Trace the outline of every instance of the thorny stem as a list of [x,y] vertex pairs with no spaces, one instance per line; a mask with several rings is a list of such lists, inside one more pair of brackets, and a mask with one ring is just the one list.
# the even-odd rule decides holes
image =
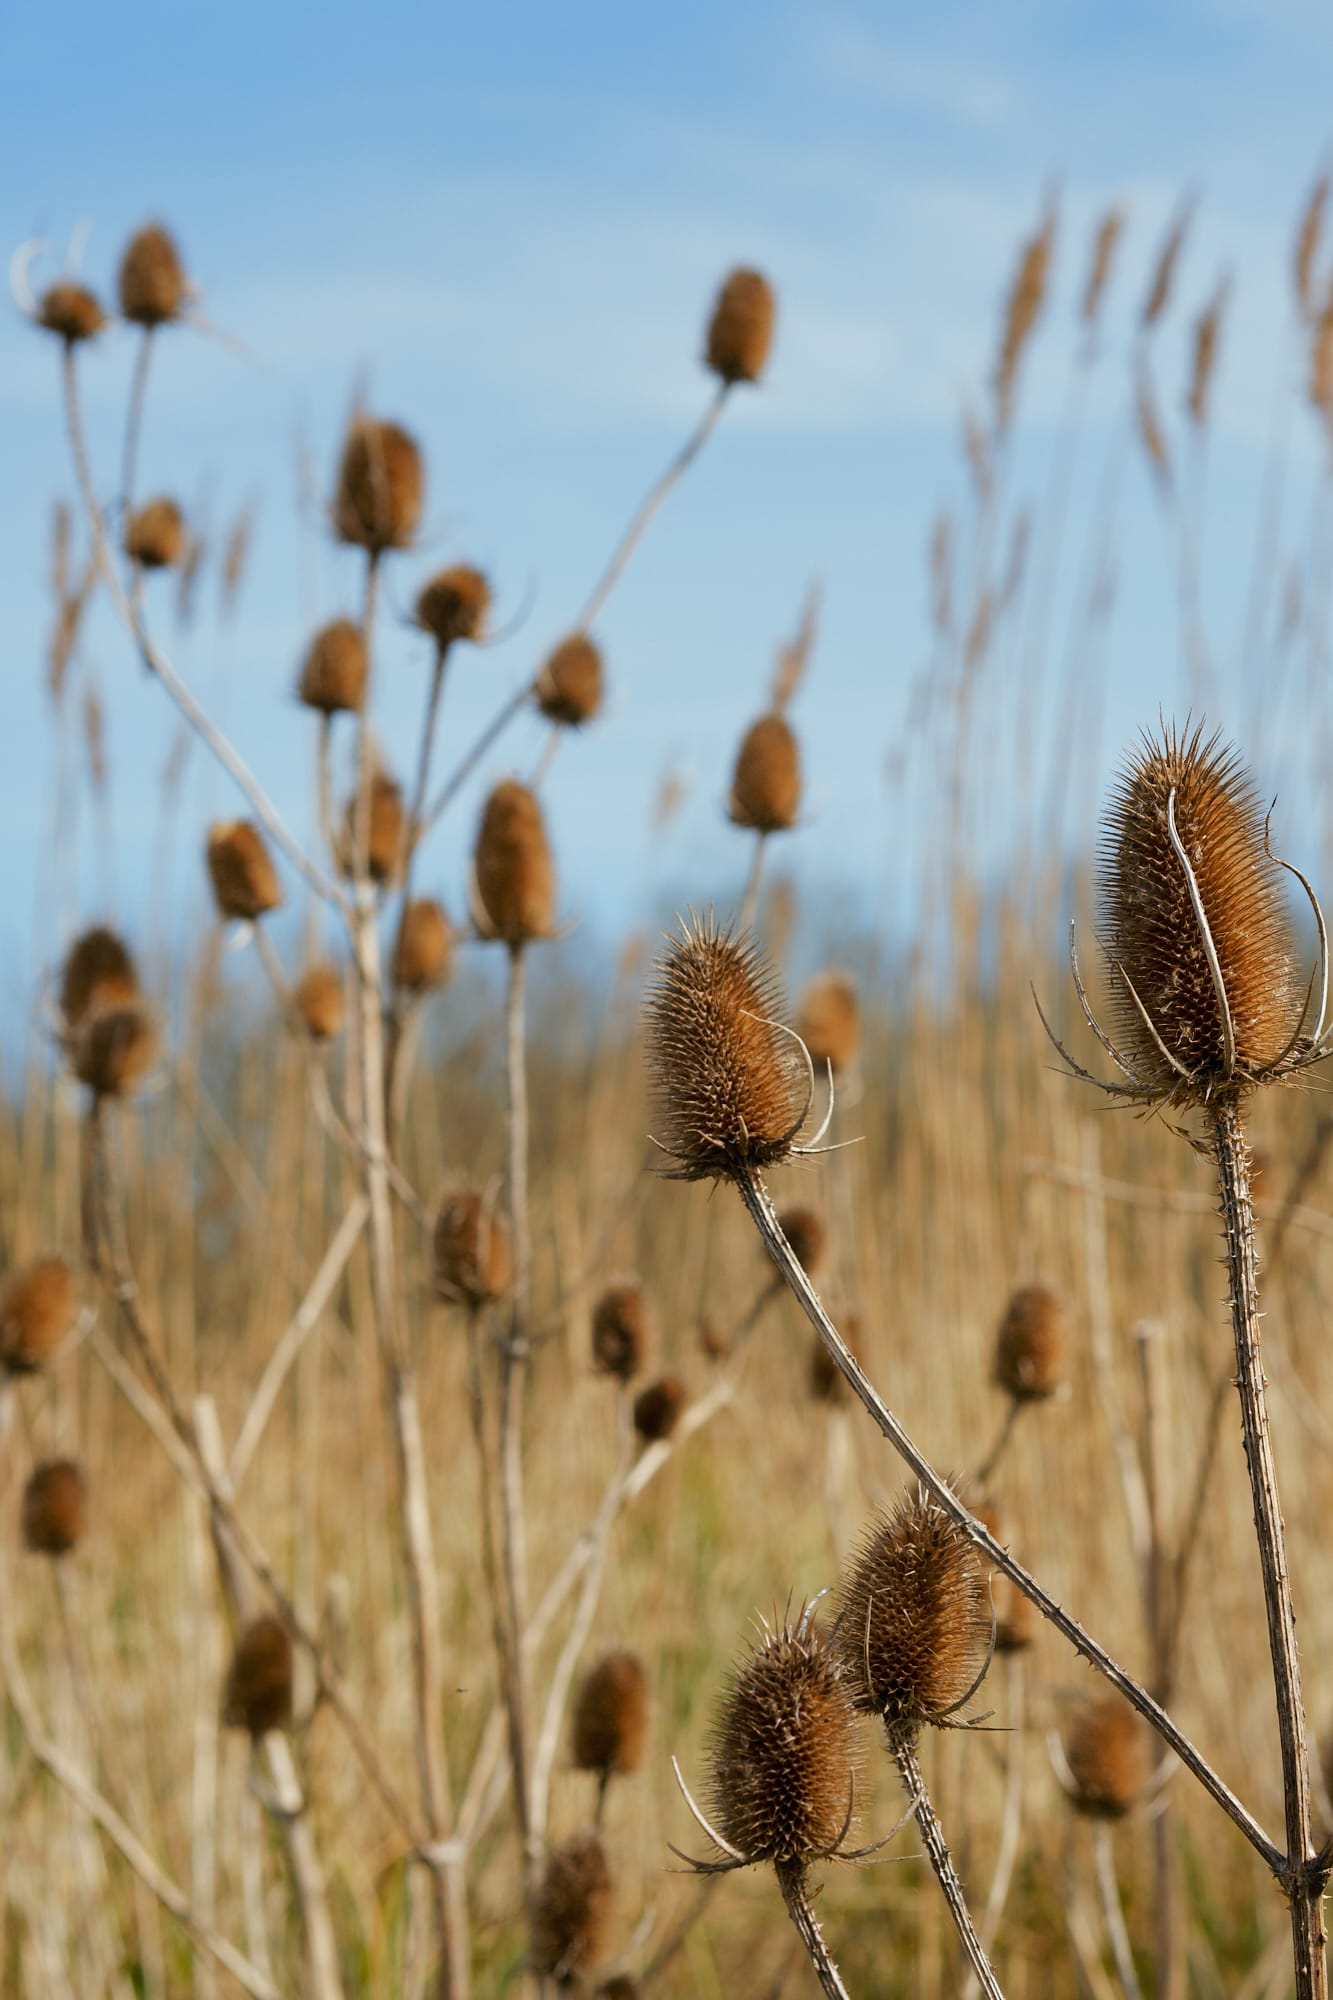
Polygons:
[[[980,1934],[984,1948],[990,1954],[1010,1888],[1019,1845],[1022,1818],[1025,1752],[1025,1666],[1022,1652],[1012,1652],[1005,1658],[1005,1678],[1008,1697],[1006,1718],[1007,1736],[1006,1768],[1000,1839],[987,1899],[980,1926]],[[975,1973],[970,1975],[963,2000],[972,2000],[979,1987]]]
[[759,831],[755,837],[755,844],[738,920],[738,929],[743,935],[753,930],[758,908],[766,846],[766,835]]
[[1094,1862],[1099,1901],[1124,2000],[1143,2000],[1122,1909],[1111,1834],[1108,1825],[1099,1824],[1093,1828]]
[[1316,1859],[1308,1748],[1295,1623],[1276,1470],[1269,1427],[1261,1349],[1257,1267],[1247,1145],[1238,1105],[1228,1098],[1211,1112],[1211,1130],[1224,1226],[1242,1427],[1261,1565],[1282,1762],[1287,1856],[1275,1870],[1290,1902],[1297,2000],[1325,2000],[1328,1992],[1323,1896],[1328,1876],[1327,1862]]
[[507,1007],[508,1161],[510,1225],[513,1256],[510,1326],[501,1350],[500,1445],[501,1552],[507,1629],[507,1718],[516,1814],[523,1848],[525,1884],[529,1903],[534,1892],[539,1840],[532,1818],[527,1739],[527,1684],[524,1637],[527,1614],[527,1588],[522,1449],[523,1400],[528,1360],[527,1329],[531,1255],[528,1203],[528,1124],[524,1012],[526,957],[522,943],[511,946]]
[[912,1806],[921,1840],[938,1880],[960,1940],[987,2000],[1004,2000],[1004,1996],[970,1916],[965,1896],[939,1821],[929,1797],[916,1755],[913,1735],[901,1732],[890,1734],[889,1747]]
[[822,1992],[831,2000],[849,2000],[849,1996],[825,1940],[811,1903],[804,1866],[799,1863],[777,1864],[775,1871],[786,1907],[816,1974]]

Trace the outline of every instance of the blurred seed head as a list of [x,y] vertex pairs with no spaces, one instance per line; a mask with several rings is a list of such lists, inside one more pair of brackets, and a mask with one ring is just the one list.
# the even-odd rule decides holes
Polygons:
[[593,1310],[591,1341],[594,1367],[597,1372],[611,1375],[626,1383],[642,1371],[655,1343],[655,1324],[651,1305],[642,1287],[634,1282],[613,1284],[602,1293]]
[[36,1465],[24,1489],[21,1510],[21,1523],[24,1545],[31,1551],[56,1558],[70,1553],[85,1536],[87,1516],[87,1486],[80,1464],[70,1459],[54,1459]]
[[616,1975],[610,1979],[599,1984],[594,1993],[593,2000],[638,2000],[640,1988],[637,1982],[627,1975]]
[[299,700],[305,705],[326,715],[359,711],[364,699],[368,670],[364,639],[360,628],[354,621],[345,618],[333,621],[320,629],[311,642],[302,665],[297,690]]
[[758,382],[765,368],[772,342],[776,310],[775,294],[768,280],[756,270],[738,266],[726,277],[715,300],[706,335],[705,358],[707,367],[727,385]]
[[419,449],[412,437],[398,424],[358,416],[351,425],[343,447],[332,511],[335,532],[339,540],[377,554],[410,546],[421,516],[424,492],[424,470]]
[[176,242],[162,225],[153,221],[139,229],[131,238],[123,254],[118,275],[118,290],[121,312],[126,319],[145,328],[153,328],[179,318],[188,300],[188,287]]
[[[853,1392],[831,1356],[822,1338],[816,1332],[811,1349],[809,1383],[813,1400],[844,1407],[855,1400]],[[862,1330],[859,1315],[847,1310],[839,1316],[838,1327],[845,1344],[858,1363],[862,1358]]]
[[59,991],[59,1007],[66,1032],[77,1030],[93,1012],[134,1003],[140,994],[137,971],[129,949],[114,931],[99,925],[80,935],[69,949],[62,968]]
[[509,1231],[506,1222],[480,1192],[460,1192],[445,1197],[438,1210],[433,1233],[433,1257],[436,1288],[440,1298],[477,1309],[502,1297],[508,1289],[512,1272]]
[[142,1005],[135,1003],[99,1009],[87,1017],[70,1040],[69,1051],[74,1073],[100,1100],[129,1096],[146,1077],[157,1057],[157,1033],[151,1017]]
[[536,699],[539,710],[549,720],[564,727],[577,728],[592,720],[601,709],[603,698],[603,661],[600,647],[585,634],[576,632],[559,643],[546,658],[536,682]]
[[603,1776],[632,1774],[641,1767],[646,1746],[649,1703],[647,1676],[638,1654],[624,1650],[606,1653],[584,1676],[574,1707],[572,1733],[574,1766]]
[[99,301],[89,288],[73,280],[63,279],[55,282],[44,293],[38,306],[37,319],[40,326],[60,337],[71,347],[94,338],[107,325],[106,316]]
[[209,830],[206,853],[207,865],[218,912],[222,919],[250,922],[279,907],[283,899],[272,860],[259,826],[249,821],[215,823]]
[[474,874],[478,906],[478,926],[485,934],[514,948],[550,935],[554,925],[555,882],[553,862],[541,807],[535,793],[517,780],[504,780],[495,786],[484,807],[474,851]]
[[340,1032],[343,1022],[345,1002],[343,977],[335,966],[328,963],[319,963],[309,968],[298,981],[293,993],[293,1009],[302,1029],[317,1043],[329,1042]]
[[0,1371],[24,1375],[40,1370],[54,1358],[73,1329],[78,1305],[78,1288],[74,1271],[64,1259],[53,1254],[36,1258],[13,1272],[0,1292]]
[[590,1831],[574,1835],[549,1853],[533,1909],[530,1945],[532,1966],[540,1978],[553,1979],[559,1987],[575,1987],[603,1955],[606,1947],[612,1891],[611,1871],[598,1834]]
[[813,1277],[822,1265],[827,1245],[827,1232],[823,1216],[813,1207],[802,1204],[788,1207],[778,1214],[779,1227],[807,1276]]
[[448,980],[452,968],[453,932],[441,904],[431,897],[410,900],[403,911],[394,946],[391,965],[393,983],[402,993],[419,994],[442,987]]
[[799,751],[794,732],[784,715],[774,712],[758,718],[746,731],[737,753],[728,808],[733,823],[766,835],[792,828],[800,808],[801,782]]
[[146,503],[131,514],[125,529],[123,547],[127,557],[145,571],[175,567],[180,564],[186,548],[184,519],[178,503],[170,497],[160,496]]
[[688,1396],[684,1383],[678,1377],[666,1376],[650,1384],[638,1393],[633,1403],[633,1420],[636,1433],[644,1445],[665,1440],[673,1435],[687,1406]]
[[[368,806],[367,869],[371,881],[382,886],[397,880],[402,866],[405,835],[405,810],[400,786],[385,773],[376,772],[370,780]],[[339,842],[339,859],[343,874],[349,879],[355,878],[361,851],[362,799],[359,789],[348,802]]]
[[1123,1817],[1134,1807],[1149,1779],[1148,1743],[1143,1722],[1118,1693],[1110,1692],[1088,1700],[1077,1719],[1065,1745],[1066,1757],[1076,1788],[1073,1802],[1077,1811],[1091,1818],[1114,1819]]
[[[998,1571],[991,1575],[990,1585],[995,1617],[995,1649],[998,1654],[1009,1654],[1027,1650],[1034,1643],[1040,1624],[1040,1615],[1033,1604],[1008,1577]],[[997,1541],[1008,1547],[1003,1511],[993,1500],[976,1503],[973,1510]]]
[[1045,1401],[1058,1392],[1065,1380],[1067,1352],[1067,1324],[1064,1303],[1052,1289],[1037,1283],[1014,1290],[997,1330],[994,1363],[994,1383],[1017,1403]]
[[826,970],[809,983],[802,996],[797,1025],[817,1069],[828,1063],[836,1075],[845,1073],[855,1066],[859,1048],[861,1027],[859,1000],[855,983],[847,974]]
[[293,1703],[293,1656],[290,1638],[283,1624],[272,1614],[261,1615],[245,1626],[236,1641],[226,1683],[222,1716],[226,1726],[248,1730],[252,1737],[287,1728],[291,1724]]
[[491,601],[490,583],[482,572],[468,565],[455,565],[437,572],[421,590],[416,601],[415,621],[419,627],[432,635],[441,649],[446,650],[459,641],[478,642],[483,636]]

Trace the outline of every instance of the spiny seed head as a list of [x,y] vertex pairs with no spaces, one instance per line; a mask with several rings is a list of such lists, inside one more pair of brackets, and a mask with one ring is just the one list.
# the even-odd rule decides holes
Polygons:
[[1066,1743],[1066,1757],[1076,1788],[1073,1803],[1078,1811],[1091,1818],[1113,1819],[1125,1816],[1136,1803],[1148,1780],[1148,1748],[1143,1721],[1118,1693],[1113,1692],[1090,1699],[1079,1716]]
[[730,818],[737,825],[765,834],[789,829],[796,821],[800,805],[801,783],[799,752],[794,732],[783,714],[774,712],[758,718],[746,731],[737,754],[728,809]]
[[353,422],[344,444],[332,509],[334,530],[341,541],[377,554],[411,545],[423,508],[424,472],[419,448],[411,436],[397,424],[360,417]]
[[206,854],[208,871],[219,914],[223,920],[252,921],[280,906],[282,897],[272,859],[259,827],[250,821],[215,823],[209,830]]
[[641,1659],[631,1651],[612,1651],[603,1656],[585,1675],[576,1700],[573,1715],[573,1761],[577,1768],[603,1775],[630,1775],[642,1766],[648,1726],[648,1681]]
[[433,1256],[436,1288],[441,1298],[476,1309],[503,1296],[511,1281],[509,1226],[480,1192],[459,1192],[445,1197],[438,1210],[433,1235]]
[[99,1098],[116,1098],[131,1094],[152,1068],[157,1052],[156,1029],[146,1009],[138,1003],[102,1008],[88,1016],[70,1040],[69,1049],[75,1076]]
[[841,1587],[836,1644],[858,1708],[883,1717],[887,1724],[914,1727],[943,1720],[964,1700],[985,1663],[991,1631],[988,1567],[976,1546],[930,1494],[921,1489],[903,1494],[895,1508],[868,1531]]
[[299,700],[305,705],[326,715],[358,711],[363,703],[367,678],[367,658],[363,635],[359,625],[345,618],[333,621],[319,630],[311,642],[302,665],[297,690]]
[[554,925],[555,882],[554,867],[543,815],[536,794],[517,780],[504,780],[495,786],[484,807],[473,855],[479,926],[491,937],[514,948],[549,935]]
[[716,1722],[709,1757],[709,1817],[727,1843],[753,1862],[803,1863],[835,1852],[847,1831],[859,1760],[856,1720],[849,1688],[837,1655],[807,1608],[796,1624],[767,1630],[734,1672]]
[[126,319],[149,329],[179,318],[186,301],[188,288],[177,246],[166,228],[154,221],[140,228],[132,237],[123,254],[118,275],[118,289],[121,311]]
[[289,1727],[292,1718],[293,1690],[293,1656],[290,1638],[283,1624],[272,1614],[260,1615],[244,1627],[235,1644],[224,1695],[223,1719],[227,1726],[248,1730],[253,1737]]
[[633,1403],[633,1420],[636,1433],[643,1443],[649,1444],[670,1438],[676,1429],[687,1405],[688,1397],[684,1383],[678,1377],[666,1376],[650,1384],[638,1393]]
[[705,359],[707,367],[727,385],[757,382],[764,371],[771,345],[776,311],[775,295],[769,281],[756,270],[738,266],[724,280],[715,301],[706,336]]
[[77,1311],[77,1282],[73,1270],[63,1258],[51,1254],[34,1259],[11,1274],[0,1294],[0,1371],[21,1374],[37,1372],[53,1359],[71,1332]]
[[807,1097],[804,1070],[791,1038],[776,1025],[785,1008],[777,981],[754,947],[710,917],[685,919],[658,961],[647,998],[647,1058],[653,1090],[657,1140],[674,1164],[664,1170],[675,1179],[744,1178],[789,1156],[804,1116]]
[[94,338],[106,325],[106,316],[98,300],[90,289],[74,280],[57,280],[44,293],[38,307],[37,320],[41,327],[54,333],[71,346]]
[[1059,1296],[1046,1285],[1033,1284],[1014,1290],[997,1330],[994,1363],[994,1383],[1016,1402],[1039,1402],[1054,1396],[1064,1382],[1067,1346],[1065,1306]]
[[392,977],[394,985],[404,993],[419,994],[444,986],[452,966],[453,932],[441,904],[433,898],[412,899],[403,910],[392,956]]
[[605,1954],[612,1890],[611,1871],[601,1842],[595,1831],[575,1835],[550,1852],[537,1894],[532,1918],[531,1963],[539,1977],[552,1979],[561,1987],[578,1986],[586,1972]]
[[860,1010],[856,987],[850,977],[837,971],[828,971],[821,974],[807,986],[801,1000],[797,1026],[817,1069],[829,1063],[836,1075],[854,1068],[859,1049],[860,1033]]
[[[998,1654],[1008,1654],[1026,1650],[1034,1643],[1041,1618],[1033,1604],[1006,1575],[996,1572],[991,1576],[991,1589],[995,1618],[995,1649]],[[1007,1547],[1003,1510],[993,1501],[977,1502],[973,1510],[995,1539]]]
[[603,661],[600,649],[585,633],[575,633],[558,644],[545,659],[536,683],[537,706],[547,719],[562,726],[577,728],[592,720],[601,708],[603,696]]
[[129,949],[114,931],[99,925],[80,935],[70,948],[62,968],[59,992],[59,1009],[67,1032],[79,1028],[93,1012],[136,1002],[139,992],[138,974]]
[[54,1557],[66,1556],[79,1542],[86,1531],[87,1493],[85,1476],[78,1463],[70,1459],[55,1459],[38,1464],[28,1479],[22,1498],[21,1521],[24,1544],[30,1551]]
[[[366,864],[370,880],[381,885],[396,880],[402,864],[405,829],[405,810],[400,786],[385,773],[377,772],[372,776],[369,787],[368,836],[366,842]],[[339,846],[339,857],[343,873],[350,879],[355,878],[361,859],[362,798],[359,788],[347,804]]]
[[[853,1400],[853,1392],[833,1359],[821,1336],[816,1332],[811,1350],[810,1369],[810,1391],[813,1399],[833,1405],[844,1405]],[[854,1312],[845,1312],[839,1316],[838,1327],[844,1342],[854,1358],[860,1361],[862,1353],[862,1330],[859,1316]]]
[[823,1261],[827,1243],[826,1225],[820,1213],[810,1206],[802,1204],[786,1208],[778,1214],[779,1226],[794,1254],[808,1276],[815,1275]]
[[[1235,754],[1199,730],[1184,739],[1169,728],[1160,742],[1147,737],[1123,770],[1103,823],[1098,872],[1100,934],[1109,965],[1114,1038],[1150,1100],[1181,1105],[1205,1103],[1220,1090],[1239,1091],[1280,1072],[1299,1026],[1303,998],[1296,985],[1294,941],[1281,870],[1267,850],[1263,807]],[[1171,838],[1168,807],[1195,879],[1207,931],[1195,910],[1187,874]],[[1206,937],[1210,934],[1227,1009],[1223,1011]],[[1228,1074],[1225,1024],[1229,1011],[1235,1058]]]
[[591,1341],[594,1369],[627,1382],[642,1371],[655,1340],[654,1317],[650,1303],[642,1287],[634,1282],[614,1284],[607,1288],[598,1300],[593,1312]]
[[185,532],[183,515],[177,501],[167,496],[159,496],[146,503],[131,514],[124,533],[124,552],[130,560],[145,570],[170,568],[179,564],[185,551]]
[[320,963],[311,967],[302,975],[293,992],[292,1001],[296,1017],[304,1031],[316,1042],[328,1042],[341,1031],[344,1013],[344,985],[342,976],[333,964]]
[[478,641],[482,638],[491,602],[489,581],[481,571],[469,565],[454,565],[437,572],[421,590],[416,601],[415,620],[418,626],[432,635],[442,650],[460,641]]

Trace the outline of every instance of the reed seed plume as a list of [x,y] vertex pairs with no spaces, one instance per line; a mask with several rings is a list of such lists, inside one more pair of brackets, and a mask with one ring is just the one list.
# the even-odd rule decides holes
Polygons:
[[420,591],[415,604],[415,623],[432,636],[443,651],[462,641],[478,642],[483,636],[491,604],[491,592],[488,580],[480,570],[468,565],[454,565],[437,572]]
[[538,1890],[532,1917],[531,1963],[538,1976],[566,1989],[581,1986],[585,1976],[605,1954],[609,1924],[612,1890],[611,1870],[598,1834],[588,1831],[574,1835],[550,1853]]
[[420,519],[424,496],[424,468],[419,448],[409,433],[396,423],[358,417],[351,425],[342,452],[332,508],[333,527],[339,540],[377,555],[412,545]]
[[635,1396],[632,1415],[636,1434],[645,1445],[669,1439],[675,1432],[688,1404],[687,1390],[683,1381],[673,1376],[665,1376],[647,1386]]
[[159,222],[146,224],[132,236],[122,256],[118,276],[118,295],[123,318],[150,330],[180,317],[188,300],[188,286],[177,245],[169,232]]
[[1090,1818],[1117,1819],[1130,1812],[1144,1791],[1149,1777],[1148,1745],[1142,1720],[1115,1692],[1090,1698],[1075,1722],[1064,1749],[1075,1789],[1072,1801],[1078,1811]]
[[443,987],[452,971],[454,935],[442,905],[431,897],[410,900],[402,912],[391,961],[392,981],[401,992],[417,995]]
[[158,1053],[157,1032],[151,1017],[143,1006],[137,1003],[99,1009],[80,1025],[68,1044],[74,1074],[99,1099],[113,1099],[131,1095],[153,1067]]
[[[372,776],[369,789],[368,832],[366,847],[368,874],[374,883],[382,885],[397,880],[403,863],[405,838],[405,811],[401,787],[385,773],[377,772]],[[339,858],[343,874],[350,879],[355,876],[361,851],[362,800],[359,792],[348,801],[339,843]]]
[[779,1026],[785,1005],[776,979],[752,943],[719,926],[711,916],[686,918],[658,961],[647,997],[647,1059],[653,1092],[657,1142],[668,1157],[667,1176],[684,1179],[745,1178],[788,1157],[807,1111],[805,1070],[790,1035]]
[[209,829],[206,853],[207,867],[219,915],[223,919],[251,922],[281,906],[282,896],[272,859],[259,827],[251,821],[218,822]]
[[0,1292],[0,1370],[15,1374],[32,1374],[47,1365],[56,1356],[73,1329],[78,1303],[77,1279],[70,1265],[60,1256],[46,1254],[14,1270]]
[[647,1742],[649,1703],[648,1680],[643,1664],[636,1652],[624,1650],[606,1653],[585,1675],[574,1706],[572,1729],[573,1761],[576,1768],[598,1774],[604,1780],[611,1775],[631,1775],[642,1766]]
[[57,281],[47,288],[38,305],[37,322],[44,329],[56,334],[71,347],[93,339],[107,324],[106,314],[96,296],[89,288],[75,281],[66,279]]
[[139,979],[132,955],[118,935],[106,926],[97,926],[80,935],[69,949],[62,968],[59,990],[59,1008],[66,1031],[77,1030],[94,1012],[135,1003],[139,995]]
[[223,1700],[223,1720],[228,1727],[243,1729],[255,1737],[290,1727],[293,1709],[293,1655],[291,1641],[284,1625],[272,1614],[263,1614],[247,1624],[237,1638],[229,1669]]
[[766,366],[772,341],[777,306],[772,286],[760,272],[739,266],[727,276],[715,300],[706,335],[705,356],[706,366],[727,385],[758,382]]
[[475,914],[481,934],[515,948],[550,935],[554,926],[555,904],[554,866],[542,809],[534,791],[516,780],[505,780],[496,785],[485,804],[474,850],[474,877],[478,907]]
[[297,982],[292,998],[294,1013],[303,1030],[315,1043],[325,1043],[336,1037],[342,1028],[345,1008],[344,979],[338,969],[330,963],[318,963],[307,970]]
[[1033,1283],[1019,1288],[1012,1293],[996,1333],[993,1380],[1016,1403],[1041,1402],[1055,1395],[1064,1384],[1068,1349],[1066,1311],[1062,1299],[1048,1286]]
[[808,1276],[813,1277],[822,1265],[827,1245],[827,1229],[822,1215],[812,1207],[801,1204],[788,1207],[778,1214],[778,1223],[794,1254]]
[[35,1467],[26,1484],[21,1502],[21,1526],[24,1545],[32,1552],[58,1558],[69,1554],[85,1536],[87,1519],[87,1486],[82,1467],[73,1459],[63,1458],[42,1462]]
[[1159,414],[1150,376],[1146,367],[1139,367],[1135,376],[1135,421],[1137,434],[1154,476],[1164,490],[1169,490],[1172,482],[1172,459]]
[[297,689],[298,698],[304,705],[325,715],[359,711],[364,700],[368,669],[364,638],[360,628],[354,621],[345,618],[332,621],[317,632],[310,644],[302,664]]
[[575,633],[560,642],[547,657],[537,678],[535,692],[538,709],[550,721],[564,727],[578,728],[593,720],[601,709],[603,700],[603,658],[599,646],[584,633]]
[[146,503],[131,514],[125,529],[123,546],[126,557],[145,571],[178,567],[187,551],[184,519],[178,503],[168,496],[159,496]]
[[1091,258],[1080,306],[1080,317],[1090,336],[1095,335],[1101,308],[1125,224],[1124,210],[1113,205],[1099,219],[1094,232]]
[[997,433],[1003,433],[1010,421],[1021,362],[1045,303],[1056,224],[1056,210],[1052,203],[1037,231],[1023,246],[1004,309],[1000,346],[994,376],[995,424]]
[[1207,420],[1211,388],[1216,366],[1222,320],[1230,292],[1230,278],[1223,277],[1195,324],[1193,340],[1193,361],[1187,404],[1189,415],[1196,428],[1202,428]]
[[1330,187],[1330,176],[1325,172],[1315,179],[1302,214],[1293,250],[1293,280],[1298,304],[1304,317],[1309,321],[1315,312],[1314,285],[1315,268],[1322,239]]
[[512,1269],[509,1229],[504,1217],[478,1192],[460,1192],[444,1197],[437,1212],[432,1239],[435,1286],[440,1298],[476,1309],[502,1298],[509,1288]]
[[656,1340],[655,1319],[649,1299],[640,1284],[628,1282],[609,1286],[598,1299],[592,1315],[591,1344],[594,1369],[627,1383],[644,1370]]
[[796,1025],[817,1069],[829,1064],[837,1076],[854,1069],[859,1051],[861,1028],[859,999],[855,983],[847,974],[831,970],[819,974],[806,988],[801,999]]
[[1194,202],[1188,199],[1178,209],[1168,228],[1153,268],[1141,315],[1141,329],[1146,333],[1158,323],[1165,313],[1170,302],[1178,267],[1194,212]]
[[[810,1393],[814,1401],[834,1406],[849,1406],[855,1399],[851,1388],[830,1354],[821,1336],[815,1333],[810,1351],[809,1380]],[[860,1363],[863,1358],[862,1328],[859,1314],[846,1309],[839,1317],[839,1329],[844,1343],[853,1357]]]
[[800,753],[795,735],[785,716],[774,711],[756,720],[745,732],[736,757],[728,806],[729,815],[734,824],[765,834],[791,829],[797,819],[801,797]]

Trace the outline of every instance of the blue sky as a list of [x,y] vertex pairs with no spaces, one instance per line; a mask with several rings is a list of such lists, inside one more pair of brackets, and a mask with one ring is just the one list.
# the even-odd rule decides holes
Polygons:
[[[737,405],[652,534],[601,625],[613,693],[607,720],[557,758],[547,796],[567,908],[597,927],[644,919],[667,887],[701,901],[733,892],[746,857],[720,815],[730,757],[813,577],[825,590],[821,644],[795,712],[807,756],[809,819],[785,856],[806,883],[883,898],[905,850],[884,763],[928,650],[925,550],[933,515],[959,496],[958,402],[985,379],[1014,250],[1055,183],[1062,203],[1052,305],[1028,368],[1014,492],[1041,498],[1058,445],[1072,312],[1093,217],[1120,197],[1130,220],[1112,319],[1128,324],[1164,221],[1186,187],[1201,203],[1159,364],[1164,402],[1177,414],[1188,322],[1225,268],[1236,280],[1216,399],[1201,575],[1219,655],[1235,656],[1276,377],[1300,362],[1284,341],[1293,219],[1330,136],[1333,11],[1318,2],[910,7],[501,5],[465,8],[78,6],[12,0],[0,18],[0,66],[10,85],[0,143],[0,241],[65,240],[81,218],[93,224],[83,270],[105,290],[127,231],[154,214],[176,229],[212,319],[245,342],[246,356],[182,333],[162,341],[142,456],[142,486],[207,500],[216,527],[257,501],[258,539],[237,616],[222,627],[211,611],[179,637],[164,607],[161,633],[297,823],[307,823],[309,729],[288,694],[306,632],[354,599],[355,568],[295,493],[293,439],[303,435],[325,486],[353,388],[420,435],[430,466],[426,545],[390,579],[400,609],[433,563],[467,557],[489,569],[504,614],[528,612],[506,645],[460,660],[447,695],[440,768],[533,665],[585,596],[633,501],[702,407],[701,328],[718,277],[737,260],[766,268],[782,300],[774,362],[764,388]],[[78,820],[72,886],[50,870],[53,733],[42,681],[48,505],[68,488],[52,345],[0,312],[0,577],[4,604],[0,808],[10,866],[0,884],[5,1009],[13,1009],[66,916],[104,911],[170,934],[173,910],[198,904],[202,824],[235,806],[224,782],[193,755],[177,850],[164,854],[156,791],[173,726],[105,617],[90,625],[86,658],[107,705],[114,839]],[[1177,700],[1182,682],[1173,575],[1146,477],[1127,471],[1120,590],[1106,668],[1109,748]],[[379,719],[390,762],[406,762],[428,670],[423,643],[393,626],[381,652]],[[94,453],[111,484],[131,348],[120,336],[89,357],[85,383]],[[458,907],[480,792],[440,832],[422,881]],[[1016,824],[1033,773],[1016,738],[994,772],[996,824]],[[662,841],[650,833],[650,799],[668,766],[691,780],[688,805]],[[525,721],[483,774],[531,769],[542,739]],[[1290,444],[1297,491],[1321,463],[1313,426],[1298,411]],[[1089,438],[1124,406],[1123,370],[1098,378]],[[1218,705],[1233,727],[1248,713],[1237,685]],[[1287,778],[1279,741],[1262,775]]]

